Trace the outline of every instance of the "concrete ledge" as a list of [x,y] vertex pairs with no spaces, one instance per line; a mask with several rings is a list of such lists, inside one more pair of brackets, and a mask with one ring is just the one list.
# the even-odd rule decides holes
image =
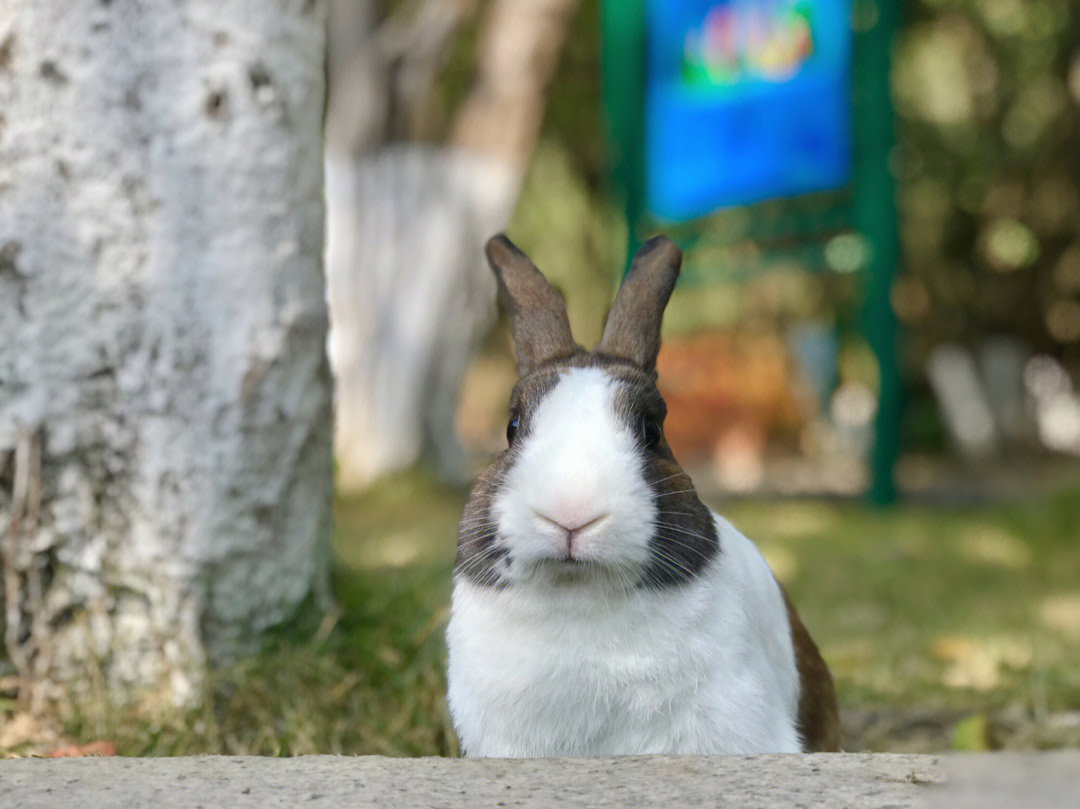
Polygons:
[[1080,750],[1037,753],[1012,753],[952,754],[939,757],[938,762],[944,779],[932,788],[924,791],[927,809],[1015,809],[1033,807],[1037,809],[1062,809],[1080,807]]
[[999,753],[932,756],[877,754],[823,754],[802,756],[634,757],[600,759],[482,760],[315,756],[282,759],[245,757],[26,759],[0,761],[0,807],[26,809],[130,809],[155,806],[210,809],[385,807],[389,809],[491,807],[630,807],[636,809],[659,807],[803,807],[879,809],[915,806],[948,809],[1032,807],[1050,809],[1080,806],[1080,750],[1049,753]]
[[406,759],[318,756],[279,759],[246,757],[27,759],[0,761],[0,804],[21,809],[184,807],[239,809],[374,807],[400,809],[411,807],[538,807],[630,807],[634,809],[681,807],[857,807],[867,809],[916,805],[922,785],[939,782],[943,776],[934,757],[878,754],[820,754],[803,756],[655,757],[525,760]]
[[645,809],[656,807],[803,807],[879,809],[916,806],[944,809],[1035,807],[1049,809],[1080,806],[1080,751],[1024,754],[1004,753],[931,756],[876,754],[824,754],[804,756],[634,757],[599,759],[481,760],[314,756],[282,759],[245,757],[26,759],[0,761],[0,806],[24,809],[67,809],[73,807],[120,809],[153,806],[211,809],[382,807],[389,809],[491,807],[627,807]]

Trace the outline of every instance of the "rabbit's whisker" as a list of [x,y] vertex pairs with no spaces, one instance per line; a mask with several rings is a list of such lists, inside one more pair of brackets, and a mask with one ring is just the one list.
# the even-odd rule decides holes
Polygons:
[[685,476],[685,472],[681,469],[680,471],[666,477],[655,480],[648,481],[652,485],[654,485],[665,482],[674,478],[682,476]]
[[676,536],[656,534],[658,538],[664,541],[665,544],[681,548],[706,560],[710,555],[707,551]]

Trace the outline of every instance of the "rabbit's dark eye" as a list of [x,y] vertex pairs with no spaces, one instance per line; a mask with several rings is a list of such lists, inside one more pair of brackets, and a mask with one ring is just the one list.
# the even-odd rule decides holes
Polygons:
[[515,414],[508,423],[506,433],[508,444],[512,444],[513,442],[519,426],[519,417]]
[[646,418],[642,420],[642,436],[645,448],[652,450],[656,448],[662,439],[662,431],[660,425],[651,419]]

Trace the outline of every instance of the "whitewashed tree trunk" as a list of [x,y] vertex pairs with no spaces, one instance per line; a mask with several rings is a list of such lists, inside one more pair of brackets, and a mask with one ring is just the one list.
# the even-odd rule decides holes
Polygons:
[[[8,650],[25,669],[75,690],[100,673],[116,693],[182,700],[197,686],[203,666],[251,647],[262,630],[291,616],[314,593],[319,603],[326,587],[331,488],[331,385],[325,350],[321,128],[324,86],[325,8],[319,0],[192,0],[157,4],[92,0],[0,0],[0,484],[0,535],[4,542]],[[40,445],[41,509],[25,494]]]
[[330,356],[337,382],[335,450],[339,485],[347,490],[363,487],[382,474],[412,465],[426,455],[445,478],[468,475],[453,424],[462,381],[474,346],[494,315],[494,284],[482,258],[482,243],[508,223],[543,119],[545,97],[577,0],[494,0],[488,5],[475,82],[446,146],[434,147],[414,142],[378,147],[375,122],[386,122],[393,97],[391,64],[406,63],[396,71],[407,75],[401,94],[419,96],[432,83],[450,34],[473,6],[468,0],[427,0],[419,5],[413,25],[379,32],[369,8],[361,13],[351,0],[336,0],[342,24],[332,24],[331,59],[330,137],[327,144],[327,281],[331,319]]
[[343,489],[360,489],[380,475],[409,466],[427,454],[443,476],[454,477],[465,468],[454,424],[460,388],[473,347],[493,315],[495,299],[490,272],[483,267],[482,241],[504,225],[516,189],[515,178],[501,163],[465,153],[417,144],[401,144],[358,159],[327,153],[327,277],[331,318],[329,352],[336,378],[336,449],[338,484]]

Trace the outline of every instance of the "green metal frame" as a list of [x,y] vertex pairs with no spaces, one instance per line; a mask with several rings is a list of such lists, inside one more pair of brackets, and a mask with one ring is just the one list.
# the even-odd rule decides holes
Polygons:
[[[888,169],[888,156],[893,144],[893,114],[889,92],[889,49],[898,21],[898,4],[892,0],[855,0],[859,28],[854,35],[853,128],[853,176],[848,194],[838,193],[832,205],[814,213],[797,213],[764,221],[747,235],[763,240],[818,241],[844,224],[860,232],[870,247],[861,328],[878,361],[880,383],[869,499],[884,505],[895,500],[894,466],[898,456],[902,395],[896,349],[896,323],[889,299],[899,249],[893,179]],[[609,132],[611,183],[624,202],[628,225],[627,266],[646,234],[642,230],[651,223],[645,209],[644,132],[645,73],[645,0],[607,0],[601,4],[603,85]],[[684,249],[694,247],[707,219],[667,226]]]
[[897,325],[890,298],[899,250],[894,180],[888,168],[889,156],[894,144],[892,107],[889,87],[890,49],[899,20],[898,3],[893,0],[862,0],[860,14],[867,25],[855,38],[854,127],[854,154],[855,224],[870,244],[871,256],[867,269],[867,288],[863,314],[863,331],[877,359],[880,378],[872,469],[872,481],[869,496],[872,502],[885,505],[896,500],[894,470],[900,447],[899,431],[902,414],[902,388],[897,359]]
[[602,60],[603,88],[609,132],[609,163],[613,187],[623,198],[628,223],[629,245],[627,264],[641,243],[638,224],[644,212],[644,153],[645,45],[644,0],[601,0]]

